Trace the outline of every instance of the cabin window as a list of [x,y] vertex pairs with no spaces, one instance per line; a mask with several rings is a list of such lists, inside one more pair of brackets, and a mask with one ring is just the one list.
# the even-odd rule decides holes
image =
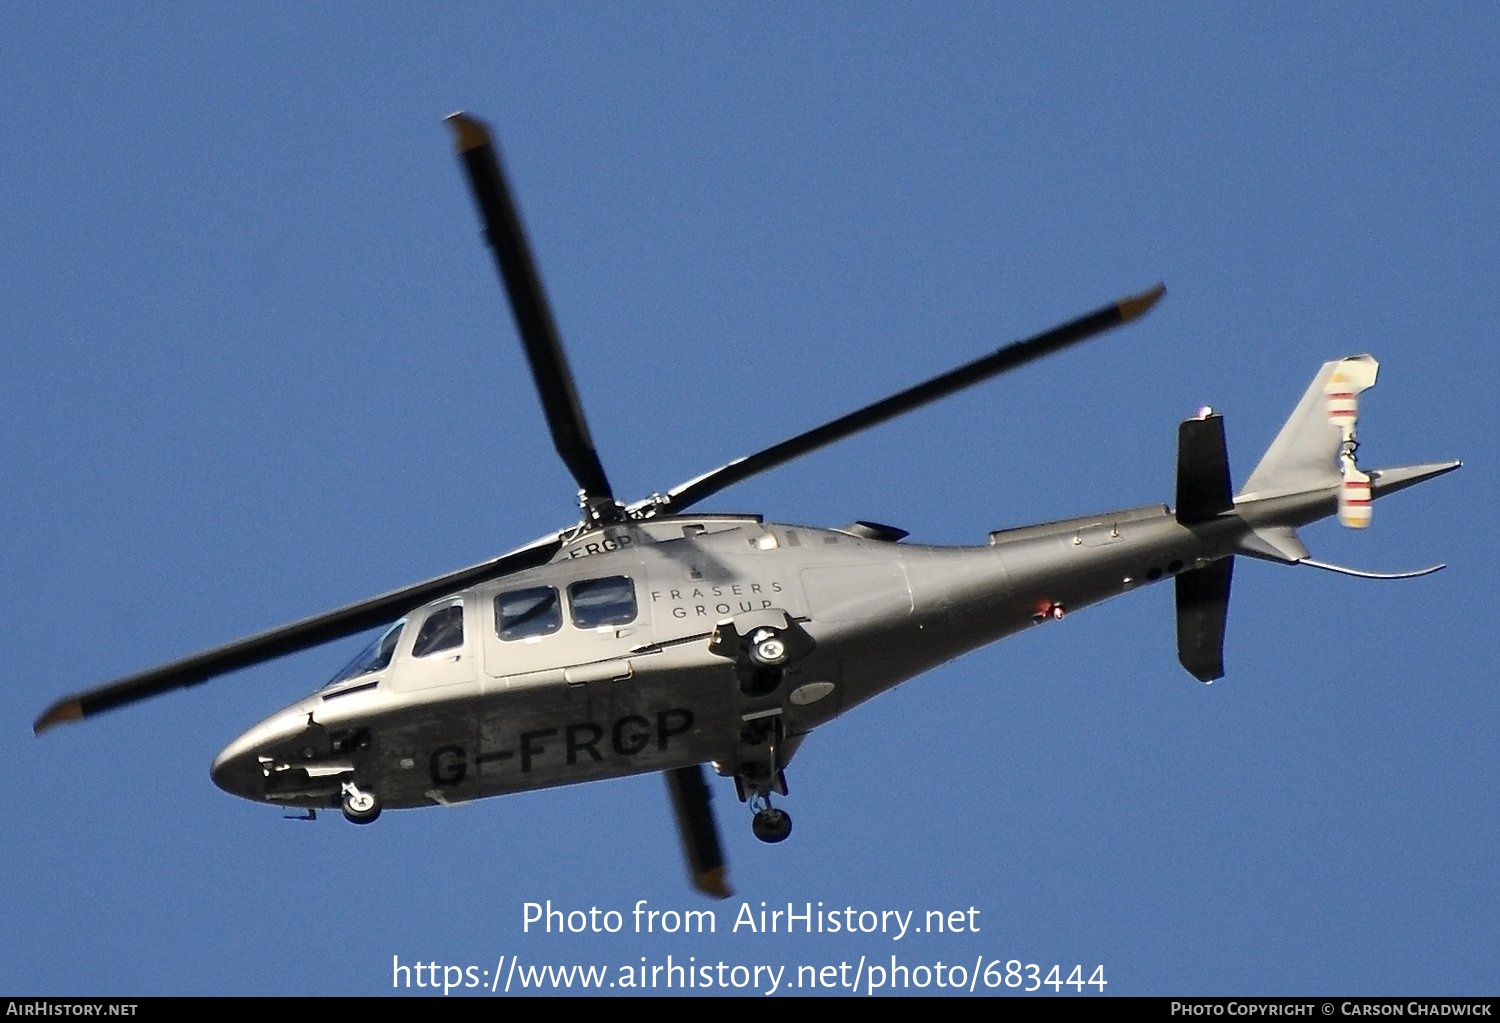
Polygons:
[[576,582],[568,588],[573,623],[580,628],[588,629],[629,624],[637,618],[637,605],[633,583],[629,577],[619,576]]
[[414,657],[421,657],[462,646],[464,641],[463,626],[463,605],[459,603],[438,609],[430,614],[422,626],[415,640],[412,653]]
[[520,640],[549,634],[560,630],[562,622],[560,598],[554,587],[534,587],[499,594],[495,599],[496,627],[499,638],[506,641]]

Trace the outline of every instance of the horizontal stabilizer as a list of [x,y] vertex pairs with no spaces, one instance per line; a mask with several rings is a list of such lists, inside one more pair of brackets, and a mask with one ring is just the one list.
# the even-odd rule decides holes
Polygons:
[[1458,460],[1375,470],[1369,474],[1371,479],[1371,488],[1374,498],[1379,498],[1448,473],[1462,467],[1462,462]]

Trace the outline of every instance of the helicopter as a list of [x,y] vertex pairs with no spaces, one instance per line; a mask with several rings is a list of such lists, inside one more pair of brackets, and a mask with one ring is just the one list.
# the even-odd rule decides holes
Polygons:
[[761,515],[694,513],[691,508],[738,482],[1140,318],[1165,295],[1159,283],[632,504],[617,498],[597,453],[500,156],[485,122],[458,112],[447,119],[557,452],[578,486],[579,521],[495,558],[252,636],[58,700],[36,719],[35,733],[380,627],[376,637],[322,688],[271,715],[228,744],[213,762],[210,776],[225,792],[307,815],[336,808],[353,824],[371,824],[384,810],[460,804],[485,797],[653,772],[665,778],[691,883],[707,896],[731,895],[705,764],[732,781],[758,839],[777,844],[791,835],[786,769],[809,733],[864,702],[964,653],[1154,582],[1174,581],[1178,660],[1202,684],[1220,679],[1233,566],[1238,556],[1371,578],[1409,578],[1439,570],[1370,573],[1313,559],[1296,530],[1331,515],[1352,529],[1369,526],[1373,500],[1459,468],[1459,460],[1365,471],[1357,464],[1359,395],[1375,383],[1378,364],[1366,354],[1324,363],[1243,487],[1232,487],[1222,416],[1207,407],[1179,425],[1175,501],[990,532],[981,546],[943,547],[908,543],[903,529],[863,520],[835,529],[768,522]]

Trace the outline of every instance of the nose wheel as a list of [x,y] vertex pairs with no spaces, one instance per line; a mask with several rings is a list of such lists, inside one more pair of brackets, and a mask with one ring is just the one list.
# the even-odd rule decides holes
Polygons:
[[373,793],[359,789],[351,782],[345,782],[342,787],[342,813],[349,822],[357,824],[369,824],[376,820],[381,812],[381,807],[378,799]]

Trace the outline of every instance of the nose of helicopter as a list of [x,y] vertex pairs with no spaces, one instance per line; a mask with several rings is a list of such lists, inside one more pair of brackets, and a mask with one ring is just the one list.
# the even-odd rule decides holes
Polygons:
[[289,711],[285,711],[258,724],[234,740],[220,752],[213,762],[210,772],[213,783],[225,792],[255,801],[264,801],[266,792],[265,759],[272,749],[292,739],[303,730],[305,716]]
[[235,740],[217,755],[210,769],[211,777],[216,786],[228,793],[257,800],[257,791],[263,778],[263,773],[257,760],[254,745],[250,740],[250,733],[246,733]]

